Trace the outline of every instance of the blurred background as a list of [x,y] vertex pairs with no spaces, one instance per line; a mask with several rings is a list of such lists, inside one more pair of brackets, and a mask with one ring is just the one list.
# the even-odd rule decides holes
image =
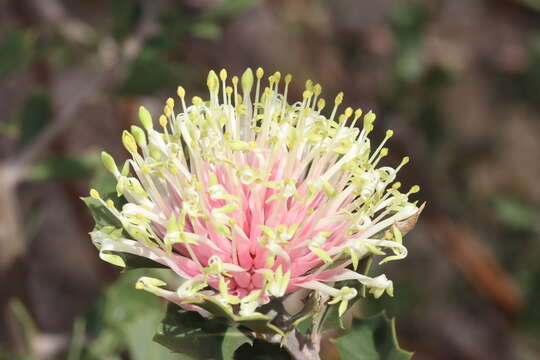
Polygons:
[[189,96],[205,94],[206,71],[226,67],[230,74],[240,74],[246,66],[293,74],[293,93],[299,97],[307,78],[321,83],[328,100],[343,89],[346,105],[375,111],[378,116],[374,138],[382,138],[387,127],[395,130],[389,162],[397,163],[402,154],[410,154],[412,161],[400,176],[405,185],[421,184],[419,199],[428,203],[416,229],[408,235],[409,257],[383,269],[396,282],[395,298],[363,302],[362,313],[371,314],[383,307],[396,318],[401,347],[416,351],[416,359],[539,359],[540,355],[540,0],[361,1],[357,0],[186,0],[182,1],[148,0],[0,0],[0,359],[180,359],[149,343],[164,308],[155,298],[132,288],[138,273],[119,274],[118,269],[100,261],[88,235],[93,221],[79,197],[86,195],[91,185],[101,189],[113,186],[97,160],[102,148],[121,159],[126,157],[120,142],[121,131],[135,122],[140,103],[158,114],[165,99],[183,84]]

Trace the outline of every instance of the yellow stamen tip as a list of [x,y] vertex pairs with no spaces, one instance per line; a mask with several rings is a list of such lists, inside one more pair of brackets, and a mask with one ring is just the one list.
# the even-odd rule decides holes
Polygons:
[[324,109],[325,105],[325,100],[321,98],[322,99],[319,99],[317,103],[317,107],[318,111],[320,111]]
[[95,189],[91,189],[90,192],[90,196],[95,199],[100,199],[100,195],[98,191]]
[[164,116],[170,117],[172,113],[172,109],[167,105],[165,105],[163,111],[163,113],[166,115]]
[[341,92],[336,96],[335,101],[335,105],[338,105],[342,103],[344,96],[344,94],[345,93]]
[[134,153],[137,152],[137,145],[135,140],[132,134],[127,131],[124,131],[122,135],[122,141],[124,146],[130,153]]
[[404,165],[410,162],[410,158],[407,156],[403,158],[402,161],[402,165]]
[[219,74],[221,80],[224,81],[227,79],[227,71],[225,69],[221,69],[220,73]]
[[203,101],[200,97],[196,96],[195,95],[192,99],[193,106],[194,105],[199,105],[203,103]]
[[159,119],[159,122],[162,127],[166,127],[168,123],[167,119],[165,115],[161,115]]
[[185,96],[185,89],[181,86],[180,85],[177,89],[177,95],[181,98],[183,99]]

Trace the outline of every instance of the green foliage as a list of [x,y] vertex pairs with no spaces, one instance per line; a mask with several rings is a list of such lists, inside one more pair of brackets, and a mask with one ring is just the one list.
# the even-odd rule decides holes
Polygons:
[[163,49],[153,47],[150,45],[143,49],[137,58],[131,65],[126,79],[117,89],[118,93],[124,95],[143,95],[151,94],[164,89],[175,89],[179,82],[185,75],[185,71],[182,66],[168,60]]
[[206,11],[204,15],[203,14],[204,18],[215,21],[222,21],[234,16],[248,9],[254,5],[258,0],[230,0],[228,1],[224,1]]
[[223,317],[225,320],[248,328],[259,333],[273,333],[284,334],[281,330],[270,322],[271,321],[271,317],[260,314],[247,316],[239,316],[234,314],[215,299],[211,297],[203,297],[199,300],[189,302],[196,305],[217,316]]
[[[126,80],[115,89],[117,93],[123,95],[148,95],[159,91],[176,89],[179,83],[189,80],[190,74],[194,71],[193,66],[188,68],[183,62],[185,55],[184,41],[189,37],[194,37],[215,40],[221,36],[223,23],[230,18],[248,9],[255,4],[257,0],[231,0],[222,2],[200,12],[187,11],[185,3],[179,2],[171,5],[167,12],[160,17],[160,26],[162,31],[147,42],[135,61],[130,65]],[[135,0],[110,0],[115,20],[115,35],[120,36],[133,27],[133,19],[138,17],[140,10],[137,6]]]
[[113,20],[113,27],[112,32],[116,38],[121,39],[132,33],[139,19],[141,11],[139,1],[135,0],[109,0],[108,3]]
[[210,21],[201,21],[196,23],[191,27],[190,31],[194,36],[207,39],[214,40],[218,39],[221,35],[221,27],[214,22]]
[[79,360],[83,351],[85,332],[86,323],[85,319],[80,318],[75,320],[73,330],[71,342],[67,356],[67,360]]
[[415,81],[421,76],[424,69],[424,65],[422,59],[423,40],[424,28],[427,22],[427,18],[423,8],[412,3],[404,3],[398,7],[392,15],[390,22],[395,37],[398,45],[398,50],[396,60],[396,72],[398,77],[407,82]]
[[252,340],[245,335],[239,328],[230,325],[225,319],[217,318],[209,320],[204,318],[196,312],[184,310],[175,305],[171,304],[168,307],[166,316],[162,322],[154,339],[158,343],[177,353],[184,354],[194,359],[234,360],[233,356],[236,350],[244,344],[251,344]]
[[538,0],[516,0],[526,6],[535,11],[540,12],[540,1]]
[[49,96],[46,92],[38,89],[33,91],[23,104],[17,120],[20,129],[19,131],[19,147],[25,146],[32,142],[35,138],[45,127],[48,123],[52,114],[52,108]]
[[[9,309],[13,315],[16,321],[17,327],[16,331],[20,333],[19,339],[22,339],[22,346],[24,350],[27,354],[32,354],[32,340],[36,332],[36,326],[24,304],[18,299],[11,299],[9,302]],[[32,356],[28,356],[27,359],[32,359]]]
[[12,30],[5,35],[4,37],[0,39],[0,79],[9,74],[17,70],[29,62],[32,57],[32,51],[34,43],[32,34],[30,31],[22,30]]
[[503,89],[502,96],[506,96],[510,95],[516,101],[528,103],[537,107],[540,96],[540,31],[538,30],[532,33],[528,42],[527,64],[516,73],[514,74],[502,74],[504,75],[501,79],[500,87]]
[[[153,295],[134,288],[134,284],[138,278],[151,272],[157,272],[157,270],[144,270],[144,272],[134,270],[122,274],[119,278],[92,307],[86,316],[88,334],[97,334],[97,338],[87,347],[82,359],[94,360],[119,357],[127,349],[130,359],[139,360],[156,359],[171,360],[183,360],[187,358],[172,354],[166,349],[151,341],[153,334],[159,323],[164,309],[159,299]],[[161,272],[158,276],[165,276]]]
[[89,175],[93,174],[99,162],[98,157],[94,154],[78,157],[67,155],[50,158],[34,165],[30,170],[29,179],[33,181],[52,181],[78,179],[89,176]]
[[406,360],[412,358],[412,353],[400,349],[397,339],[395,329],[395,324],[393,319],[388,319],[384,312],[375,316],[363,319],[357,318],[353,319],[350,331],[346,334],[336,339],[332,340],[335,344],[340,354],[342,359],[353,360]]
[[254,340],[252,346],[246,344],[237,349],[234,359],[237,360],[292,360],[291,357],[285,349],[277,345],[269,343],[265,341],[259,340]]
[[495,197],[493,203],[496,217],[500,222],[514,230],[521,231],[526,231],[530,232],[535,230],[537,214],[535,210],[524,203],[513,197],[502,195]]

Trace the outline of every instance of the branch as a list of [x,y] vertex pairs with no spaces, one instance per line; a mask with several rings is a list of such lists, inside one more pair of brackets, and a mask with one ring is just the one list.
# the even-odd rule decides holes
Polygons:
[[[48,145],[68,127],[75,118],[74,116],[90,97],[99,91],[109,87],[117,82],[125,74],[125,70],[138,54],[147,38],[157,31],[157,26],[155,22],[158,7],[149,0],[141,0],[142,14],[140,23],[135,31],[123,44],[119,53],[117,51],[118,47],[111,38],[103,39],[100,49],[105,51],[100,51],[91,62],[96,62],[102,64],[100,73],[90,79],[80,91],[72,93],[72,98],[65,102],[61,110],[52,122],[31,145],[8,161],[23,170],[18,174],[24,174],[32,163],[43,155]],[[104,55],[108,50],[109,54]],[[106,59],[116,59],[111,61]],[[42,3],[40,0],[35,2]]]
[[287,334],[284,339],[280,336],[276,336],[265,340],[272,343],[277,344],[284,346],[291,356],[296,360],[320,360],[320,356],[319,353],[320,349],[318,345],[311,343],[311,338],[309,334],[305,334],[300,333],[296,328]]
[[[96,93],[112,86],[125,75],[125,70],[131,62],[135,59],[147,38],[157,31],[156,19],[159,8],[157,3],[150,0],[141,0],[142,14],[140,23],[134,33],[120,46],[110,37],[102,41],[98,52],[90,62],[98,65],[100,70],[97,75],[87,79],[84,86],[77,92],[72,92],[70,98],[62,102],[63,106],[51,123],[32,143],[19,153],[0,163],[0,226],[0,270],[7,268],[14,259],[24,251],[19,218],[18,202],[16,195],[16,189],[18,184],[25,179],[32,164],[46,154],[47,148],[51,142],[64,132],[75,119],[82,106]],[[69,19],[58,1],[50,0],[46,1],[34,0],[34,5],[45,21],[55,21],[59,19]],[[78,72],[83,73],[88,69],[82,65]],[[102,56],[108,51],[109,57]]]
[[38,16],[46,23],[58,29],[62,36],[71,41],[83,43],[89,43],[95,35],[95,33],[92,27],[81,21],[70,16],[65,10],[62,4],[57,0],[49,0],[45,1],[41,0],[31,0],[31,6],[35,9]]

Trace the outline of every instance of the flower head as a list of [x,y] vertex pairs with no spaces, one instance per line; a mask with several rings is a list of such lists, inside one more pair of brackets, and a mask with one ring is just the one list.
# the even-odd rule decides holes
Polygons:
[[207,101],[195,96],[188,105],[184,88],[178,87],[178,100],[168,99],[156,124],[143,106],[138,114],[143,127],[133,126],[122,134],[123,144],[131,156],[120,170],[109,154],[102,154],[103,164],[117,179],[117,193],[128,201],[120,209],[93,190],[90,195],[108,209],[117,224],[95,228],[91,235],[104,260],[123,266],[122,253],[146,257],[169,268],[184,281],[177,289],[168,289],[163,281],[146,277],[139,280],[137,286],[189,309],[204,312],[196,303],[202,298],[210,299],[237,315],[248,316],[256,313],[260,305],[300,289],[307,289],[327,295],[331,303],[340,303],[340,315],[349,301],[359,295],[353,287],[334,287],[340,280],[354,280],[364,285],[376,297],[393,291],[393,283],[383,274],[373,278],[356,272],[360,260],[373,254],[383,256],[381,263],[404,258],[408,252],[402,242],[402,233],[420,210],[408,197],[419,190],[417,185],[402,193],[395,174],[410,160],[406,157],[396,166],[380,165],[389,150],[384,146],[393,133],[390,129],[379,144],[373,145],[369,138],[376,116],[371,111],[363,115],[362,110],[340,109],[344,93],[338,94],[328,112],[324,113],[326,101],[321,97],[321,86],[308,81],[301,101],[289,102],[288,92],[291,76],[282,77],[279,71],[269,76],[267,86],[263,87],[263,69],[247,69],[241,78],[233,77],[229,84],[227,71],[209,73],[207,83],[210,95]]

